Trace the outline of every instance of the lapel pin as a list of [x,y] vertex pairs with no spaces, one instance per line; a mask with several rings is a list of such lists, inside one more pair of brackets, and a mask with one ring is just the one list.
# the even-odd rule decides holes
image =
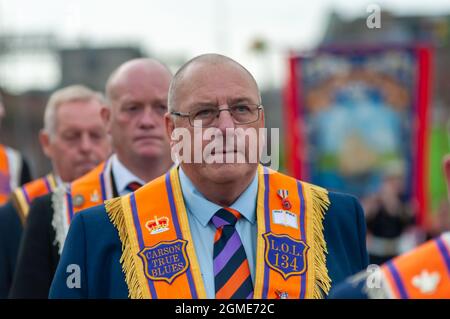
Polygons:
[[85,201],[83,196],[84,195],[78,194],[74,196],[73,200],[73,204],[75,207],[79,207],[83,205]]
[[284,291],[278,290],[275,291],[275,292],[277,296],[277,299],[288,299],[288,293]]
[[292,206],[289,200],[288,199],[288,190],[283,189],[279,189],[277,192],[278,196],[282,199],[282,203],[283,209],[288,210],[292,208]]

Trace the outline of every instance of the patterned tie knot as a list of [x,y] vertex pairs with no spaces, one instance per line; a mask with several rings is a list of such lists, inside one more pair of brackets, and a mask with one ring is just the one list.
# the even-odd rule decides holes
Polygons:
[[132,182],[127,185],[126,189],[132,192],[133,192],[139,189],[142,185],[141,183],[137,182]]
[[241,214],[237,211],[233,209],[229,208],[223,208],[218,210],[212,218],[211,220],[215,227],[218,229],[224,226],[231,225],[229,226],[234,226],[239,218],[241,217]]

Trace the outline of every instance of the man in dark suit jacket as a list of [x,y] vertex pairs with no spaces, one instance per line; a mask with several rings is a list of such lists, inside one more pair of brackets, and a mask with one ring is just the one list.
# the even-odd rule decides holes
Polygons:
[[[25,225],[18,252],[17,263],[12,283],[9,294],[9,298],[14,299],[47,299],[48,297],[50,286],[60,259],[60,248],[53,223],[55,211],[54,208],[54,193],[49,194],[36,198],[30,207],[26,225]],[[111,176],[113,195],[115,197],[119,196],[117,190],[116,184]]]
[[59,253],[57,244],[55,240],[55,231],[51,224],[53,216],[53,211],[51,201],[52,193],[37,198],[32,202],[24,231],[16,267],[13,283],[10,290],[9,298],[39,298],[46,299],[48,295],[48,291],[59,260]]
[[0,157],[6,161],[8,168],[8,174],[1,174],[0,183],[0,205],[3,205],[7,203],[9,193],[16,188],[25,184],[29,182],[32,178],[29,166],[27,161],[20,152],[8,146],[0,144]]
[[40,141],[44,152],[51,161],[56,176],[53,183],[49,183],[43,178],[29,183],[14,192],[14,201],[10,200],[7,205],[0,209],[0,227],[5,228],[1,231],[0,244],[0,298],[7,298],[12,283],[16,262],[18,249],[23,227],[28,213],[28,206],[35,197],[50,192],[55,185],[48,184],[61,184],[65,182],[69,182],[85,173],[102,161],[110,153],[110,147],[106,132],[106,127],[100,115],[100,111],[104,102],[101,95],[83,86],[74,85],[55,91],[51,96],[46,107],[44,118],[44,128],[40,133]]
[[[320,298],[327,294],[331,286],[366,267],[368,260],[365,244],[365,224],[363,210],[355,197],[329,192],[321,188],[259,166],[259,150],[253,150],[257,157],[251,161],[251,144],[245,144],[245,149],[233,148],[217,148],[205,154],[207,143],[193,146],[184,150],[180,165],[135,192],[78,213],[72,222],[60,261],[50,291],[50,298],[216,298],[267,298],[281,297]],[[264,125],[264,114],[256,81],[244,67],[227,57],[211,54],[195,58],[184,65],[173,78],[169,92],[169,112],[166,116],[167,135],[173,137],[176,127],[195,135],[194,128],[212,127],[224,134],[237,126],[247,129],[262,129]],[[229,153],[238,153],[244,156],[245,162],[224,163],[223,158]],[[201,150],[201,162],[191,163],[195,152]],[[193,140],[184,137],[182,148]],[[257,145],[262,142],[255,134]],[[215,158],[212,163],[205,160]]]
[[[10,191],[31,181],[31,175],[28,163],[18,151],[4,145],[0,145],[0,153],[3,152],[2,156],[8,163],[9,172],[6,179],[0,182],[2,190],[0,196],[0,230],[0,299],[6,297],[11,283],[13,271],[15,264],[15,258],[21,233],[21,222],[19,217],[15,212],[15,208],[10,200],[7,201]],[[0,122],[4,112],[4,107],[0,97]]]
[[[18,187],[30,181],[31,179],[31,173],[27,162],[21,153],[13,148],[2,144],[0,144],[0,206],[7,203],[9,193]],[[5,116],[5,108],[1,94],[0,95],[0,126]]]

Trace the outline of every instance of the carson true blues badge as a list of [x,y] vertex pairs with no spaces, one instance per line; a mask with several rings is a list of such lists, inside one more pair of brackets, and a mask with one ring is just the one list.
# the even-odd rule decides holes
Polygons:
[[187,241],[179,239],[172,241],[163,241],[154,246],[145,248],[138,253],[144,263],[144,268],[147,278],[156,281],[165,281],[170,284],[172,283],[174,279],[185,272],[189,266],[189,262],[186,251]]
[[268,266],[282,275],[284,279],[286,279],[291,276],[300,275],[306,271],[307,266],[306,257],[309,246],[301,240],[297,240],[287,235],[280,235],[270,232],[263,235],[265,242],[265,260]]

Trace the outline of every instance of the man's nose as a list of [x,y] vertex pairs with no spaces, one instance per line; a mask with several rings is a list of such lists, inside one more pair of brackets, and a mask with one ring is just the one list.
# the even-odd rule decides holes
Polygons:
[[94,144],[92,140],[92,139],[88,133],[86,133],[81,135],[80,148],[83,152],[89,152],[91,151]]
[[145,106],[140,118],[139,119],[139,125],[142,127],[146,127],[146,128],[150,127],[154,127],[156,124],[156,118],[154,118],[158,115],[156,113],[151,106]]
[[225,132],[227,128],[235,128],[235,124],[231,113],[229,109],[227,108],[223,108],[225,109],[221,109],[218,115],[217,122],[217,129],[218,127],[221,131]]

